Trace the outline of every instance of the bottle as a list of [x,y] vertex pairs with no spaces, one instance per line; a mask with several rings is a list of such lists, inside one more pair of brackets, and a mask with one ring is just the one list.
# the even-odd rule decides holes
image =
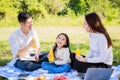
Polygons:
[[76,52],[76,55],[80,55],[80,51],[77,47],[75,54]]
[[54,61],[54,57],[53,50],[52,48],[49,53],[49,62],[53,62]]
[[32,37],[32,41],[34,41],[34,45],[32,46],[33,50],[30,54],[31,57],[34,57],[37,52],[36,50],[37,46],[36,42],[34,37]]
[[77,44],[76,51],[75,53],[77,53],[75,54],[79,56],[80,54],[79,44]]
[[[36,42],[34,43],[36,44],[32,46],[34,49],[37,48]],[[32,40],[35,41],[35,39],[33,36]]]

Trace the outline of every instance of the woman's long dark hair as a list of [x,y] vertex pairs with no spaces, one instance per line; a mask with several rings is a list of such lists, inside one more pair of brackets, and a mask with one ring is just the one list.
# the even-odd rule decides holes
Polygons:
[[103,33],[107,39],[107,43],[108,41],[107,45],[108,43],[108,49],[111,45],[112,47],[112,42],[110,37],[104,26],[101,21],[99,16],[95,13],[91,13],[86,15],[85,14],[85,18],[87,22],[90,27],[90,29],[94,32],[96,32]]
[[[60,35],[64,35],[66,39],[66,45],[62,46],[65,48],[67,48],[68,46],[69,50],[69,51],[71,55],[70,47],[70,43],[68,35],[64,33],[61,33],[59,34],[58,35],[56,38],[57,39]],[[53,49],[54,54],[57,48],[57,43],[55,41],[55,44],[53,48]]]

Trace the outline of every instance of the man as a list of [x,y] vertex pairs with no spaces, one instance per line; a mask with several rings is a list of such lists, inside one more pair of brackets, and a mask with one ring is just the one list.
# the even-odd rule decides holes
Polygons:
[[9,42],[12,50],[12,54],[15,62],[14,66],[21,69],[28,71],[32,71],[37,69],[41,67],[41,62],[43,61],[47,61],[47,57],[45,56],[48,54],[40,55],[39,56],[40,50],[40,46],[37,34],[35,31],[34,29],[33,31],[32,24],[33,24],[32,15],[28,12],[21,12],[20,14],[19,12],[18,19],[18,20],[20,24],[20,28],[18,29],[14,32],[13,32],[9,38]]

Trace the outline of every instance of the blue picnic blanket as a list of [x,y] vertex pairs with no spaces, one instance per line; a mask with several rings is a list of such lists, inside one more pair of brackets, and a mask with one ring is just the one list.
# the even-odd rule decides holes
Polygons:
[[28,72],[30,71],[26,71],[16,68],[12,65],[10,64],[12,63],[9,63],[5,66],[0,66],[0,76],[2,76],[10,80],[17,80],[21,78],[22,77],[17,77],[21,74],[26,74],[30,75],[24,78],[27,80],[34,80],[35,77],[39,77],[40,75],[45,76],[47,80],[53,80],[54,77],[57,76],[63,75],[69,78],[71,79],[69,80],[81,80],[83,79],[79,76],[77,74],[74,70],[71,69],[70,72],[66,72],[58,74],[48,74],[48,71],[47,70],[39,69],[34,71]]
[[[17,80],[21,77],[17,77],[21,74],[29,74],[28,78],[27,76],[26,79],[27,80],[34,80],[35,77],[39,77],[41,75],[45,76],[47,79],[48,80],[53,80],[54,77],[57,76],[63,75],[69,78],[71,79],[69,80],[82,80],[81,76],[78,76],[78,73],[75,71],[71,69],[70,72],[66,72],[58,74],[48,74],[48,71],[47,70],[39,69],[31,72],[22,70],[14,67],[15,66],[11,65],[11,62],[9,63],[5,66],[0,66],[0,76],[6,77],[7,79],[12,80]],[[120,65],[116,66],[111,67],[114,69],[114,70],[111,76],[110,80],[118,80],[118,77],[120,73]]]
[[110,80],[118,80],[118,78],[120,74],[120,65],[116,66],[111,67],[114,69],[114,70],[111,76]]

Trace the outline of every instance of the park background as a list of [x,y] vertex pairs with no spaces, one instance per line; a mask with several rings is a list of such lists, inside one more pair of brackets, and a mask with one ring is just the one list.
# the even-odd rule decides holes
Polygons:
[[11,60],[12,60],[12,58],[10,46],[8,40],[10,34],[18,28],[19,28],[19,24],[17,18],[18,13],[22,11],[26,11],[30,12],[33,16],[34,21],[33,28],[37,31],[39,38],[41,46],[41,50],[42,52],[51,50],[50,49],[50,46],[54,44],[56,36],[60,33],[63,32],[67,33],[70,39],[70,47],[72,52],[75,52],[76,46],[78,44],[79,44],[79,48],[81,52],[82,55],[86,55],[88,53],[89,49],[89,35],[85,30],[83,27],[84,21],[84,15],[89,13],[91,12],[95,12],[100,16],[105,27],[110,35],[111,38],[113,42],[113,46],[114,60],[113,65],[117,65],[120,64],[120,18],[120,0],[0,0],[0,66],[3,66]]

